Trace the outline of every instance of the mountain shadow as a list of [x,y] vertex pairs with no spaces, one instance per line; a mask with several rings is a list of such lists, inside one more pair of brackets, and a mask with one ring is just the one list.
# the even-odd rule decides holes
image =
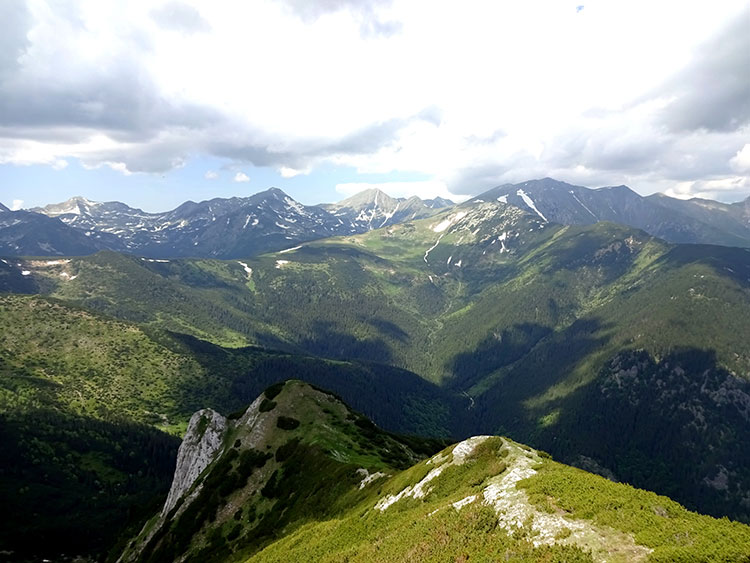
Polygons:
[[396,432],[429,436],[455,436],[458,432],[454,414],[464,400],[411,372],[379,363],[362,361],[336,361],[252,347],[234,349],[224,348],[188,335],[173,335],[204,368],[205,377],[183,381],[174,391],[181,411],[189,413],[207,406],[223,413],[231,413],[242,409],[269,386],[280,381],[294,378],[334,391],[355,408],[372,419],[383,428]]
[[476,399],[476,412],[465,433],[506,433],[513,438],[520,437],[528,441],[533,440],[539,413],[527,406],[529,401],[541,396],[557,385],[560,389],[558,395],[568,394],[583,382],[567,381],[581,359],[595,353],[606,346],[608,341],[607,330],[610,326],[597,319],[579,319],[565,330],[553,332],[542,338],[516,362],[503,367],[486,377],[483,384],[488,389]]
[[517,361],[532,350],[540,340],[550,335],[554,331],[550,327],[532,323],[518,323],[498,333],[492,333],[481,342],[474,351],[459,353],[451,363],[450,370],[453,376],[448,384],[451,389],[465,389],[477,383],[486,376],[499,369]]
[[743,287],[750,287],[750,249],[728,247],[696,244],[692,245],[685,244],[673,247],[666,255],[659,259],[658,265],[668,271],[690,264],[697,263],[710,265],[719,275],[729,277]]
[[[322,357],[342,359],[355,358],[367,361],[375,361],[381,363],[392,363],[393,355],[390,345],[381,337],[362,338],[342,330],[330,321],[315,321],[310,331],[310,336],[300,341],[299,347],[309,353]],[[382,333],[382,329],[376,326],[378,333]]]
[[620,480],[670,496],[692,509],[746,522],[750,521],[750,478],[747,468],[750,464],[750,382],[734,375],[719,365],[713,351],[691,348],[676,351],[658,359],[644,351],[628,350],[618,353],[607,362],[595,380],[559,402],[560,414],[556,422],[538,432],[533,442],[563,459],[576,464],[585,456],[611,471]]

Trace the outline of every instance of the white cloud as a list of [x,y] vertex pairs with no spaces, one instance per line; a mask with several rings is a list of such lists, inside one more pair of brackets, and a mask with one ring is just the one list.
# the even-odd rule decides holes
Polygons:
[[209,170],[204,174],[204,178],[207,180],[213,180],[218,178],[219,174],[215,171]]
[[11,206],[11,210],[16,211],[21,209],[23,205],[24,201],[20,199],[14,199]]
[[234,177],[232,181],[242,183],[246,182],[249,182],[250,180],[249,176],[242,172],[237,172]]
[[750,143],[746,143],[736,154],[730,161],[730,163],[733,169],[738,172],[750,172]]
[[[396,0],[392,2],[335,0],[319,3],[263,0],[232,4],[172,0],[155,9],[150,1],[52,3],[39,0],[28,4],[31,19],[0,23],[0,35],[9,37],[0,65],[5,100],[0,111],[0,163],[62,165],[66,158],[79,158],[87,167],[109,166],[125,173],[166,171],[197,155],[224,158],[237,168],[246,163],[273,167],[285,178],[309,173],[322,164],[347,165],[363,172],[411,171],[434,179],[432,186],[459,193],[476,193],[499,182],[548,175],[608,184],[626,182],[642,190],[665,189],[681,182],[728,181],[748,171],[736,137],[748,138],[750,126],[713,99],[743,100],[742,83],[732,65],[742,63],[746,38],[726,33],[745,21],[747,0],[716,0],[708,10],[702,3],[593,0],[577,11],[576,6],[554,0],[530,3],[477,0],[468,7],[454,3]],[[672,128],[718,122],[720,133],[697,130],[675,133],[661,126],[666,116],[684,116],[685,108],[696,111]],[[716,116],[700,113],[715,106],[723,110]],[[729,90],[716,86],[727,78]]]
[[286,167],[281,167],[279,170],[280,175],[284,178],[291,178],[300,175],[306,175],[310,173],[312,169],[308,168],[299,170],[297,169]]

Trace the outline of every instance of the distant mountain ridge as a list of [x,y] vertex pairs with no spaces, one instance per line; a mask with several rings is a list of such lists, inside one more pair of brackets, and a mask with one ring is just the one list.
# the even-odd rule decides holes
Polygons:
[[[189,201],[170,211],[149,213],[119,202],[94,202],[82,197],[75,197],[61,203],[15,212],[0,206],[0,255],[85,255],[104,249],[132,253],[150,258],[200,257],[207,258],[242,258],[293,247],[305,242],[329,237],[357,234],[429,217],[449,207],[461,207],[446,199],[394,198],[374,187],[336,203],[307,206],[299,203],[278,188],[272,188],[247,197],[217,198],[197,203]],[[750,248],[750,198],[732,205],[701,199],[681,200],[658,194],[643,197],[624,185],[592,189],[546,178],[498,186],[469,200],[476,203],[498,201],[518,208],[546,222],[567,225],[585,225],[606,221],[638,228],[670,242],[714,244]],[[60,221],[43,221],[42,216]]]
[[[303,242],[334,236],[354,234],[409,219],[428,217],[453,202],[439,198],[424,202],[418,198],[394,199],[379,190],[369,190],[335,205],[304,206],[277,188],[271,188],[248,197],[217,198],[200,202],[187,201],[173,210],[159,213],[148,213],[119,202],[94,202],[78,196],[64,202],[26,211],[26,220],[40,222],[36,217],[54,218],[73,230],[67,230],[56,223],[57,230],[73,238],[82,231],[96,234],[100,244],[80,244],[69,251],[71,255],[88,254],[104,249],[133,253],[152,258],[193,257],[240,258],[291,247]],[[22,239],[8,237],[8,244],[0,246],[0,255],[33,255],[62,254],[56,249],[47,251],[33,241],[27,244]]]
[[713,244],[746,247],[750,246],[750,198],[738,203],[730,204],[695,198],[688,200],[677,199],[659,193],[644,197],[624,185],[592,189],[574,185],[548,178],[515,184],[504,184],[479,195],[469,201],[481,200],[485,201],[498,200],[519,207],[537,215],[547,221],[567,225],[584,225],[607,221],[643,229],[650,234],[671,242]]

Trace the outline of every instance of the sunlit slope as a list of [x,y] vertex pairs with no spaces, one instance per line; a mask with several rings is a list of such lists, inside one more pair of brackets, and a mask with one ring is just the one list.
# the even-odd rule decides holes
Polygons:
[[[295,380],[269,388],[239,417],[230,421],[208,410],[195,413],[181,448],[170,500],[125,550],[121,561],[391,561],[502,560],[575,562],[692,561],[746,561],[750,555],[750,526],[691,513],[670,499],[551,461],[549,455],[502,437],[476,436],[434,453],[439,445],[386,434],[331,395]],[[188,473],[197,463],[201,474]]]

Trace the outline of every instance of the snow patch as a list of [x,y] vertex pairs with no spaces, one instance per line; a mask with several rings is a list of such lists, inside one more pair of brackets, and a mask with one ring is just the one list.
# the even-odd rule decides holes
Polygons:
[[26,276],[30,275],[32,271],[24,270],[21,272],[21,275]]
[[284,265],[289,264],[289,261],[287,260],[276,260],[276,267],[277,269],[281,269]]
[[245,262],[238,261],[239,264],[243,266],[243,268],[246,273],[248,278],[250,278],[252,274],[252,268],[249,267],[248,264],[244,263]]
[[427,264],[428,262],[428,256],[431,251],[437,247],[444,235],[442,233],[433,246],[426,250],[423,259]]
[[588,212],[596,219],[598,220],[598,217],[582,202],[580,200],[575,194],[572,190],[570,192],[573,196],[574,199]]
[[517,195],[521,197],[527,206],[531,209],[546,222],[549,222],[546,218],[537,208],[533,200],[528,195],[525,191],[519,188],[517,191]]
[[382,228],[393,216],[395,214],[399,207],[401,202],[398,202],[396,206],[393,210],[392,212],[388,213],[385,214],[385,218],[384,220],[378,228]]
[[300,245],[294,247],[282,250],[277,253],[281,254],[286,253],[298,250],[299,249],[303,247]]
[[464,218],[467,214],[467,212],[459,212],[453,215],[452,215],[445,219],[437,225],[432,228],[433,231],[437,233],[443,232],[450,227],[450,226]]
[[55,260],[47,261],[44,263],[48,266],[57,265],[62,265],[70,262],[71,260],[69,259],[65,259],[67,260]]
[[287,196],[284,198],[284,202],[291,208],[301,215],[307,215],[307,214],[303,207],[299,203]]
[[497,202],[498,201],[502,203],[507,204],[507,195],[502,195],[497,198]]

